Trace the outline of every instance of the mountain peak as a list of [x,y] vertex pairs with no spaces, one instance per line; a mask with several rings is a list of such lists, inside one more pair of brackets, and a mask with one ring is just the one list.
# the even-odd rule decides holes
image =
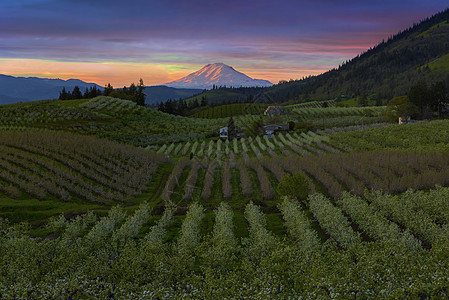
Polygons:
[[189,88],[210,89],[214,86],[241,87],[265,87],[273,85],[269,81],[258,79],[254,79],[242,73],[237,71],[232,67],[220,62],[208,64],[199,70],[184,77],[178,80],[167,83],[165,85],[170,87],[181,88]]

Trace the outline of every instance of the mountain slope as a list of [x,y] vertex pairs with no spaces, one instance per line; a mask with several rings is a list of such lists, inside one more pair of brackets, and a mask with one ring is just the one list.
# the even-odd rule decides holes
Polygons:
[[449,51],[449,9],[425,20],[379,44],[375,47],[336,68],[318,76],[276,85],[266,90],[264,95],[281,102],[289,101],[294,102],[302,102],[308,99],[318,100],[333,99],[343,94],[350,97],[363,97],[370,96],[379,102],[387,100],[393,97],[406,94],[411,86],[422,79],[430,84],[436,81],[443,80],[449,84],[449,61],[448,57]]
[[11,103],[48,99],[54,99],[59,97],[59,93],[64,87],[68,90],[72,90],[76,86],[80,87],[82,93],[87,88],[96,86],[99,90],[103,88],[94,83],[89,83],[76,79],[63,80],[59,79],[53,79],[30,77],[17,77],[0,74],[0,104],[6,104]]
[[222,63],[215,63],[213,64],[208,64],[201,69],[182,78],[181,79],[164,84],[169,87],[182,88],[210,89],[214,86],[253,87],[267,87],[272,85],[272,83],[268,81],[259,79],[253,79],[242,73],[237,71],[231,67]]

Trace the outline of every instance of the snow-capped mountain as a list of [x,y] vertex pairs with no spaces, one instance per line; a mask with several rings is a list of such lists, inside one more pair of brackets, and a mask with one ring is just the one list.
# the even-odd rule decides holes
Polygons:
[[213,85],[217,86],[238,87],[266,87],[274,85],[267,80],[253,79],[229,66],[222,63],[215,63],[213,64],[208,64],[201,69],[182,78],[181,79],[164,84],[167,86],[177,88],[188,88],[211,89]]

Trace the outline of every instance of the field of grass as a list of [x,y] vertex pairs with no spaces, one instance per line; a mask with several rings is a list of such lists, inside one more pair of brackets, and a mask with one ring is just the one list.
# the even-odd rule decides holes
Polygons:
[[[0,298],[218,298],[342,298],[442,298],[448,290],[449,178],[449,121],[434,121],[342,132],[279,132],[270,137],[251,137],[230,141],[218,141],[199,136],[184,143],[169,137],[176,133],[176,126],[185,126],[178,131],[190,133],[190,127],[226,123],[226,119],[201,120],[171,116],[136,106],[128,101],[97,98],[93,100],[56,101],[0,107],[0,254]],[[365,117],[377,118],[383,108],[295,108],[296,113],[309,121],[324,117],[335,120]],[[140,134],[159,135],[162,142],[155,148],[139,142]],[[256,116],[237,117],[235,122],[252,122]],[[73,126],[73,122],[90,124],[89,131]],[[301,185],[293,181],[291,174],[301,174]],[[279,186],[291,186],[287,197]],[[297,197],[298,188],[309,196]],[[146,145],[145,150],[134,145]]]

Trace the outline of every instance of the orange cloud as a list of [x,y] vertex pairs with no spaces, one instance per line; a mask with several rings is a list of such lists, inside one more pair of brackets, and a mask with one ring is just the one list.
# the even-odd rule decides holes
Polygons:
[[146,85],[155,85],[160,84],[174,80],[186,75],[190,71],[186,70],[181,71],[171,70],[168,66],[153,64],[125,63],[115,62],[90,63],[74,62],[66,62],[30,59],[0,59],[1,71],[2,74],[20,77],[31,77],[58,78],[66,80],[71,78],[80,79],[87,82],[94,82],[103,86],[109,82],[115,87],[122,87],[133,82],[137,83],[141,77]]

